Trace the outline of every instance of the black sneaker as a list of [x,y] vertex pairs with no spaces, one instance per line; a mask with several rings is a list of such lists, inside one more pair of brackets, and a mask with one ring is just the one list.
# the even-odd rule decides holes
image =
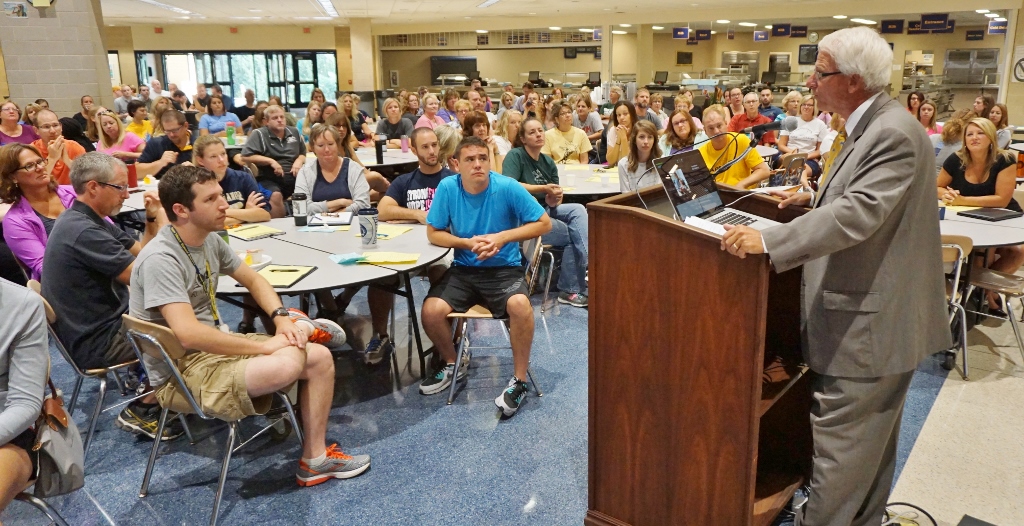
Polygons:
[[574,307],[583,308],[587,308],[589,304],[588,296],[580,293],[570,293],[562,292],[557,296],[557,301]]
[[[419,390],[422,395],[432,395],[440,392],[450,386],[452,380],[452,376],[455,375],[455,364],[446,364],[433,375],[422,381]],[[458,369],[457,376],[457,380],[461,381],[467,376],[470,357],[468,350],[464,355],[461,365]]]
[[[159,405],[135,404],[130,404],[121,411],[115,423],[118,428],[136,434],[140,434],[155,440],[160,414],[162,410]],[[175,412],[169,412],[163,433],[162,441],[169,441],[177,438],[184,434],[184,429]]]
[[385,357],[394,352],[394,345],[389,336],[385,335],[378,335],[368,343],[364,352],[364,362],[369,365],[375,365],[381,362]]
[[508,386],[495,400],[495,404],[501,409],[505,417],[511,417],[517,412],[523,401],[528,390],[528,386],[526,382],[520,381],[517,377],[513,376],[509,381]]
[[240,321],[236,328],[236,332],[239,334],[245,334],[254,333],[255,329],[252,323],[244,321]]

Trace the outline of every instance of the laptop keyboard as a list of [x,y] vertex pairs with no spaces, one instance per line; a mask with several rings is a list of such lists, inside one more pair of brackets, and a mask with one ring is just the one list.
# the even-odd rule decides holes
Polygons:
[[731,225],[749,225],[757,221],[756,219],[743,215],[732,212],[726,212],[709,219],[711,222],[722,225],[728,224]]

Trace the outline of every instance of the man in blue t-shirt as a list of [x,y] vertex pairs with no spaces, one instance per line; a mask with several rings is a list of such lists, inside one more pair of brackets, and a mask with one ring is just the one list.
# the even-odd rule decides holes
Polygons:
[[[551,230],[551,221],[540,205],[518,182],[491,171],[490,148],[481,139],[471,136],[463,139],[456,149],[452,160],[459,174],[442,180],[438,185],[426,219],[428,240],[433,244],[454,249],[454,263],[438,284],[431,287],[422,309],[422,319],[425,330],[447,365],[420,385],[421,394],[436,394],[449,386],[456,376],[456,356],[447,315],[453,312],[463,312],[478,304],[488,308],[497,319],[508,315],[515,373],[504,390],[494,401],[506,416],[512,416],[518,409],[526,394],[530,351],[534,330],[533,309],[529,299],[518,242],[539,237]],[[458,375],[464,377],[467,369],[460,365]]]
[[[416,223],[425,224],[437,186],[442,179],[454,174],[439,161],[439,141],[434,131],[426,127],[414,129],[410,137],[410,145],[418,160],[418,166],[416,170],[398,177],[392,182],[386,194],[378,204],[379,220],[395,223]],[[394,294],[377,287],[370,287],[367,292],[372,327],[374,334],[364,351],[364,362],[371,365],[379,363],[395,348],[388,332],[388,317],[394,301]],[[452,258],[450,251],[447,256],[435,262],[426,268],[425,272],[432,285],[438,283],[451,264]],[[380,285],[399,286],[398,278],[393,277],[380,280]]]

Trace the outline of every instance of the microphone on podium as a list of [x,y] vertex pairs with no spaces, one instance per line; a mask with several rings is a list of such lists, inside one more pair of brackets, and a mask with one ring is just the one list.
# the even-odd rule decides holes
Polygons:
[[791,116],[787,116],[786,118],[780,121],[776,121],[769,123],[744,128],[741,133],[752,133],[756,135],[761,135],[769,131],[786,130],[784,131],[791,132],[796,130],[800,122],[799,118]]

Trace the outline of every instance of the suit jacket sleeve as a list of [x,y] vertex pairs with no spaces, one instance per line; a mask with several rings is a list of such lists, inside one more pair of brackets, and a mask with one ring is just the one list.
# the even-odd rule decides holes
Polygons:
[[880,227],[899,202],[903,199],[917,172],[913,143],[906,130],[887,128],[862,135],[853,146],[856,150],[849,154],[848,160],[856,163],[843,165],[820,197],[823,205],[789,223],[765,229],[762,233],[766,248],[777,271],[782,272],[807,262],[850,247],[867,239]]

